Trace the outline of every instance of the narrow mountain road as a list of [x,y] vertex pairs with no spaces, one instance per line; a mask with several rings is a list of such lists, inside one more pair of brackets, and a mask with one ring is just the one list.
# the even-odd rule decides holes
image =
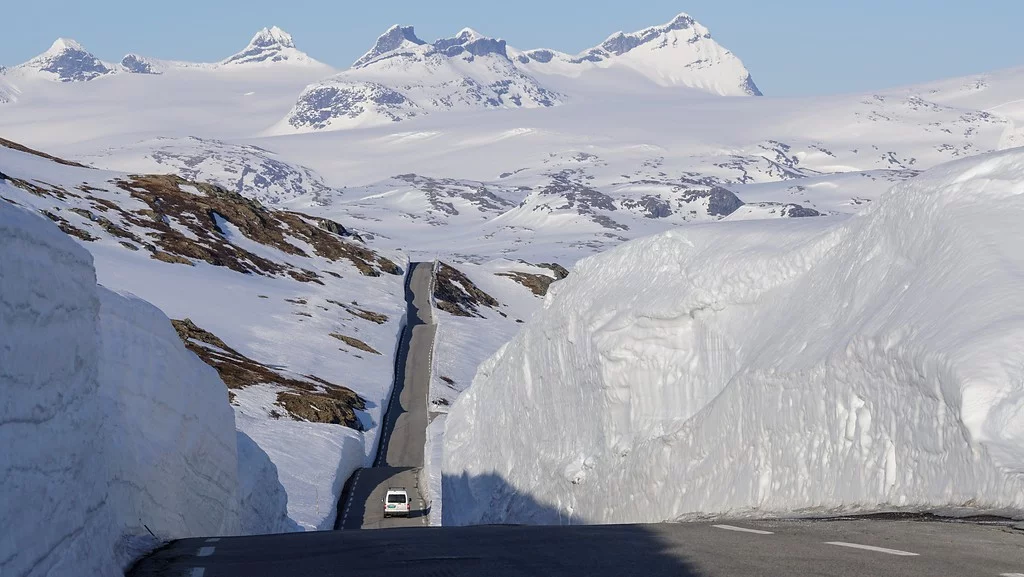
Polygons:
[[[396,379],[389,405],[384,414],[378,451],[374,467],[357,470],[349,480],[342,494],[335,529],[385,528],[427,525],[427,502],[419,487],[419,479],[423,464],[428,419],[427,406],[431,369],[433,345],[436,329],[433,323],[430,300],[433,276],[433,263],[411,263],[406,287],[407,321],[396,356]],[[383,518],[383,499],[388,487],[405,487],[412,501],[412,514],[408,517]]]

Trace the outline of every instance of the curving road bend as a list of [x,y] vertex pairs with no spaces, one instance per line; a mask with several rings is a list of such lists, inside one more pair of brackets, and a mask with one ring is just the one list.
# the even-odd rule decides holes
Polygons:
[[[378,451],[373,467],[357,470],[349,480],[342,494],[335,528],[342,530],[423,526],[427,524],[427,506],[425,497],[420,492],[419,479],[423,464],[428,418],[427,405],[435,330],[431,310],[433,263],[411,263],[406,285],[407,319],[396,356],[395,384],[389,404],[384,416]],[[413,512],[408,518],[398,517],[384,519],[382,501],[388,487],[405,487],[409,493]]]

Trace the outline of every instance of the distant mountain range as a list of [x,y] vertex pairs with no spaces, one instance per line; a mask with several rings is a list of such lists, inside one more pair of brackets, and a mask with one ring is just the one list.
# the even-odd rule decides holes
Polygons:
[[571,99],[564,87],[581,78],[611,77],[617,86],[637,84],[669,88],[690,89],[723,96],[745,96],[761,94],[741,60],[714,40],[706,28],[682,13],[667,24],[629,33],[618,32],[597,46],[575,56],[547,49],[517,50],[508,46],[505,40],[489,37],[467,28],[452,37],[426,42],[417,37],[412,26],[394,26],[381,35],[373,46],[349,68],[338,73],[298,49],[290,35],[276,26],[259,31],[243,50],[217,63],[196,63],[156,59],[132,53],[117,63],[103,62],[73,40],[60,38],[44,53],[11,69],[0,69],[0,103],[17,101],[19,82],[40,79],[66,83],[91,81],[118,74],[156,75],[179,70],[270,69],[284,65],[323,69],[324,79],[310,85],[298,96],[293,108],[272,131],[278,133],[306,132],[390,123],[448,110],[553,107]]

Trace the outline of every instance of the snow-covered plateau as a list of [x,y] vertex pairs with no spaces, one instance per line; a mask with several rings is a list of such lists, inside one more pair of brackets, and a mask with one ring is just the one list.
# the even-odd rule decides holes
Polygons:
[[[157,308],[131,295],[117,293],[98,285],[90,254],[43,217],[5,202],[0,203],[0,380],[5,394],[0,409],[0,440],[5,448],[0,464],[4,495],[0,509],[6,528],[0,542],[0,573],[15,575],[119,575],[138,553],[166,539],[215,534],[260,533],[287,530],[286,497],[273,464],[246,436],[237,433],[224,386],[215,371],[185,349],[168,320]],[[0,192],[9,193],[10,186],[0,181]]]
[[880,508],[975,508],[1024,512],[1024,268],[1020,222],[1024,215],[1024,150],[1018,149],[950,163],[899,185],[863,215],[849,218],[725,223],[687,227],[632,242],[579,262],[566,280],[554,285],[541,313],[481,368],[473,383],[448,412],[444,464],[445,523],[580,523],[662,521],[705,515],[765,515],[844,512]]

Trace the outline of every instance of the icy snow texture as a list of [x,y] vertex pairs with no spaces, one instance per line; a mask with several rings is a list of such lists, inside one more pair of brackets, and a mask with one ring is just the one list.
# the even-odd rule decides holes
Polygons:
[[1019,149],[945,165],[896,187],[864,215],[845,220],[813,219],[697,225],[628,243],[580,262],[566,280],[557,284],[533,322],[481,368],[473,384],[448,414],[444,461],[445,523],[512,522],[656,522],[700,514],[752,514],[956,506],[1024,510],[1024,351],[1018,346],[1024,333],[1024,236],[1018,223],[1024,215],[1024,152]]
[[227,401],[226,391],[216,372],[184,347],[166,316],[151,304],[134,296],[117,294],[101,287],[99,291],[101,348],[98,375],[101,393],[109,399],[111,409],[105,420],[111,434],[109,439],[112,482],[109,499],[126,535],[146,535],[149,529],[162,539],[192,535],[217,535],[239,533],[237,459],[233,412]]
[[[159,539],[288,529],[284,493],[268,457],[241,434],[236,441],[233,413],[217,373],[184,348],[164,314],[147,302],[97,286],[91,255],[45,219],[0,201],[0,384],[5,392],[0,411],[0,442],[6,448],[0,466],[5,494],[0,509],[6,528],[0,542],[0,574],[118,575],[153,531]],[[248,475],[239,493],[239,470]],[[236,442],[243,445],[241,463],[236,455]],[[239,521],[239,500],[245,508]]]
[[108,413],[97,379],[100,346],[96,337],[99,306],[90,255],[53,226],[44,226],[39,217],[0,201],[0,386],[4,392],[0,402],[0,444],[4,447],[0,463],[3,492],[0,508],[5,530],[0,535],[0,575],[115,575],[117,568],[111,548],[117,536],[113,511],[108,502],[108,446],[101,416]]

